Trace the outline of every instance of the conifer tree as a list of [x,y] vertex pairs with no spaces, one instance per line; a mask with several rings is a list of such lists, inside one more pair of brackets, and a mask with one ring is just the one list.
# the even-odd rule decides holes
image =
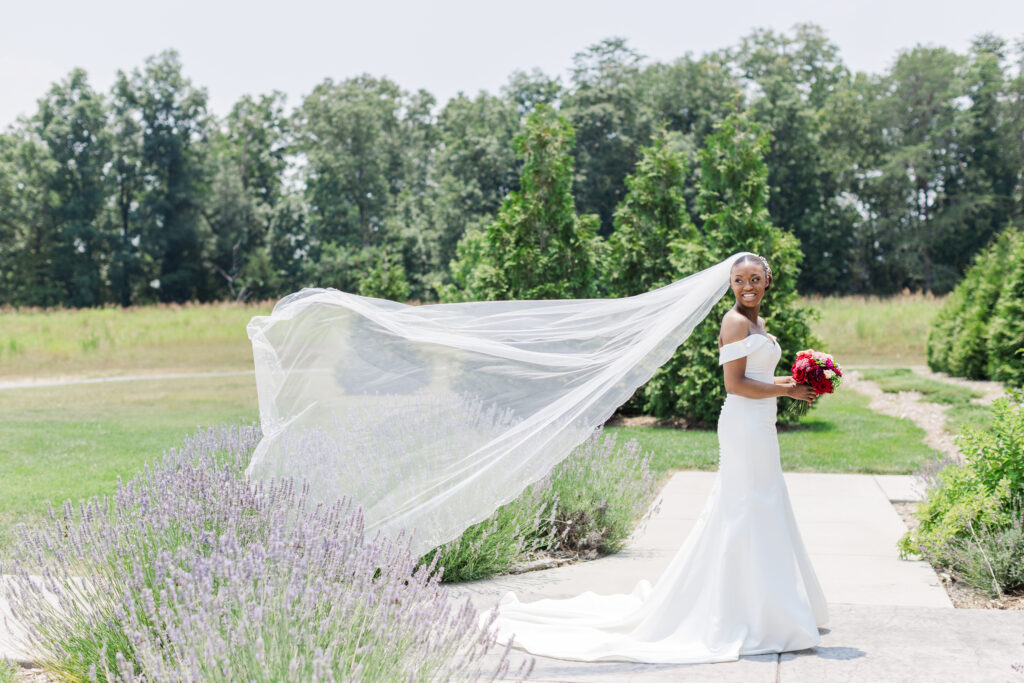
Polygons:
[[684,156],[670,146],[667,131],[663,128],[651,145],[640,149],[641,157],[634,172],[624,180],[629,191],[614,213],[614,231],[609,238],[602,278],[605,289],[611,296],[631,296],[668,284],[682,276],[676,261],[699,236],[688,214],[683,192],[687,169]]
[[510,192],[500,208],[496,219],[479,234],[468,233],[452,265],[453,278],[463,289],[449,288],[441,293],[446,300],[489,300],[583,298],[595,296],[600,242],[597,236],[597,217],[592,215],[577,216],[571,190],[573,173],[571,152],[574,142],[574,130],[565,118],[546,104],[540,104],[526,120],[525,129],[515,140],[517,150],[524,159],[519,191]]
[[[811,333],[806,312],[796,305],[796,283],[802,258],[798,240],[791,234],[772,224],[766,206],[768,197],[767,170],[764,159],[768,146],[767,135],[744,115],[730,114],[707,139],[700,153],[701,175],[697,202],[702,223],[697,241],[688,250],[675,250],[678,277],[698,271],[741,251],[750,251],[764,256],[772,266],[773,282],[760,311],[767,328],[777,337],[783,352],[778,371],[783,372],[792,364],[797,351],[813,346],[818,342]],[[721,319],[735,302],[728,291],[725,296],[670,360],[644,388],[644,409],[658,417],[683,417],[696,423],[711,424],[716,423],[725,395],[721,368],[718,363],[718,338]],[[791,421],[806,412],[806,404],[788,400],[779,405],[779,421]]]

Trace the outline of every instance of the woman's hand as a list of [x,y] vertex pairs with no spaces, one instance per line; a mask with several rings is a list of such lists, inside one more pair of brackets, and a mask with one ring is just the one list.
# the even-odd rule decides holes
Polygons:
[[784,389],[785,395],[796,400],[806,401],[807,403],[811,404],[817,396],[815,390],[810,386],[806,384],[799,384],[791,377],[776,378],[776,383]]

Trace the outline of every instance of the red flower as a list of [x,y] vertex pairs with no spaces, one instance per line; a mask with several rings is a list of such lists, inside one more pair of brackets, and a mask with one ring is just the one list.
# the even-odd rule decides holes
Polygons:
[[833,363],[826,363],[824,368],[809,352],[801,352],[794,363],[792,369],[792,377],[797,383],[810,385],[818,395],[826,393],[834,393],[834,387],[832,381],[825,376],[825,366],[838,374],[838,370]]

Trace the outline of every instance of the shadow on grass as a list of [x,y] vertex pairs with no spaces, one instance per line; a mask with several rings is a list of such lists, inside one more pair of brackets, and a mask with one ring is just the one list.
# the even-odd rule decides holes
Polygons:
[[777,424],[777,431],[782,432],[800,432],[823,433],[838,431],[836,425],[830,421],[822,421],[814,420],[799,423],[785,424]]

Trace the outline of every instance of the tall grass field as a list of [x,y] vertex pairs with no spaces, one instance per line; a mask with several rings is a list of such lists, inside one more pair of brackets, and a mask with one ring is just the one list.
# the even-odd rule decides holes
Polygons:
[[269,314],[273,303],[249,305],[218,303],[211,304],[162,305],[123,308],[111,307],[91,309],[0,309],[0,376],[3,380],[61,375],[113,375],[136,371],[201,372],[252,368],[251,348],[246,334],[246,325],[253,316]]
[[[196,372],[252,368],[251,348],[244,328],[253,315],[269,315],[273,302],[245,305],[229,303],[170,305],[121,308],[28,310],[0,309],[0,380],[61,375],[111,375],[137,371]],[[905,294],[893,297],[805,297],[802,302],[816,317],[812,326],[826,350],[848,366],[893,367],[924,364],[927,329],[945,298],[922,294]]]
[[817,316],[811,327],[824,343],[822,350],[832,354],[842,365],[850,367],[903,367],[926,364],[925,345],[930,325],[946,298],[925,294],[904,294],[886,298],[857,296],[831,297],[805,297],[801,302]]

